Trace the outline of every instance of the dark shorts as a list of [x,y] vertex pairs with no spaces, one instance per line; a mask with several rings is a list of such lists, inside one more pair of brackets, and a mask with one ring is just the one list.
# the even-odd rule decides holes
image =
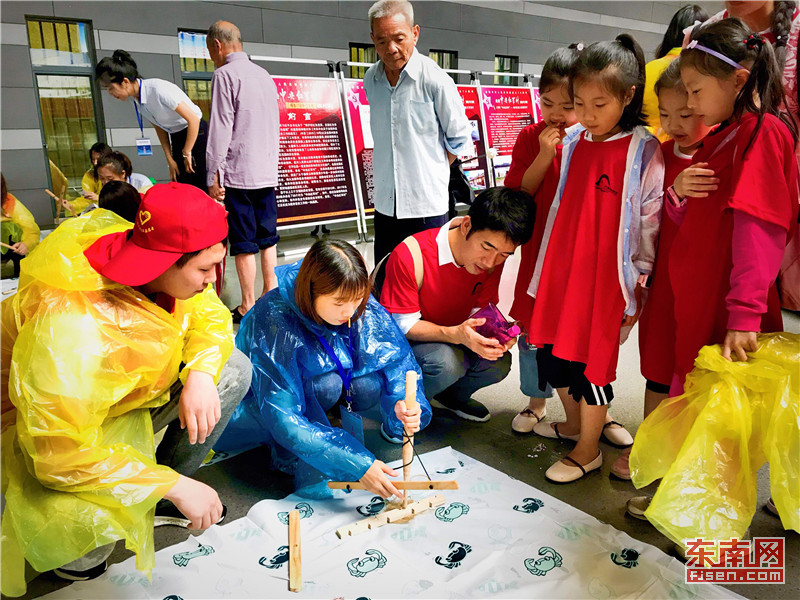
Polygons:
[[256,189],[240,189],[225,186],[225,205],[228,212],[229,238],[229,253],[234,256],[240,254],[253,254],[276,245],[280,239],[277,233],[277,209],[275,191],[273,187]]
[[588,405],[594,406],[607,405],[611,402],[614,396],[611,384],[600,386],[591,383],[585,376],[586,365],[583,363],[566,360],[553,355],[553,346],[548,344],[542,348],[538,348],[536,354],[540,389],[544,391],[548,383],[553,388],[568,388],[568,393],[577,401],[584,399]]

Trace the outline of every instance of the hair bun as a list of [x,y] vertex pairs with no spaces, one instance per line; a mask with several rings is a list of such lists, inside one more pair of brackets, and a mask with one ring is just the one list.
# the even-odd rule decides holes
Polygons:
[[757,33],[752,33],[742,41],[748,49],[755,50],[759,51],[763,46],[765,41],[762,36]]

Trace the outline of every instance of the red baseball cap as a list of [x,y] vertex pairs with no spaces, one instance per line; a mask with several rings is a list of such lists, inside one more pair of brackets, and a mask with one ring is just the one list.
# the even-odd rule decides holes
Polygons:
[[107,235],[100,238],[83,252],[92,267],[102,275],[115,282],[130,286],[139,286],[150,282],[165,272],[185,254],[205,249],[224,240],[228,236],[227,213],[224,207],[198,188],[191,185],[173,182],[155,185],[143,196],[130,238],[127,231]]

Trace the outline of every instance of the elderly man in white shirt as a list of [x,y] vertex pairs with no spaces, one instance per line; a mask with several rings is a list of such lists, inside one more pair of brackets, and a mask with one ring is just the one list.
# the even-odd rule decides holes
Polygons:
[[375,240],[374,252],[376,264],[406,237],[427,229],[440,227],[448,221],[448,190],[450,163],[471,145],[471,128],[465,114],[463,104],[453,80],[433,61],[417,52],[415,47],[419,37],[420,25],[415,25],[411,3],[406,0],[379,0],[369,10],[371,36],[380,60],[368,69],[364,77],[364,86],[370,106],[370,124],[374,142],[373,165],[374,172]]

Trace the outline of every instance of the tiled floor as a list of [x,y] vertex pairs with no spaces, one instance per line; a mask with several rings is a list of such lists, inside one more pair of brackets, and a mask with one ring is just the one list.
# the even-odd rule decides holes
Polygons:
[[[544,472],[568,447],[557,441],[513,434],[510,425],[512,418],[527,402],[520,392],[518,370],[514,368],[505,381],[475,395],[492,410],[492,420],[482,424],[464,422],[437,411],[430,426],[415,439],[418,451],[425,452],[445,446],[450,446],[510,475],[544,491],[643,541],[669,552],[671,543],[647,523],[626,517],[624,507],[628,497],[639,494],[630,483],[610,478],[609,469],[619,451],[609,446],[602,446],[605,462],[602,469],[573,484],[557,485],[544,480]],[[228,519],[243,517],[252,505],[262,499],[283,497],[293,491],[291,477],[268,470],[268,452],[264,449],[256,449],[223,462],[201,469],[197,477],[216,488],[228,509]],[[784,532],[778,520],[762,510],[757,510],[750,530],[754,537],[770,536],[786,537],[786,585],[739,585],[732,588],[738,593],[753,599],[776,600],[796,597],[800,582],[800,536],[793,532]],[[644,381],[639,373],[636,330],[621,350],[612,415],[633,433],[641,422]],[[389,461],[399,458],[399,448],[383,441],[372,423],[367,423],[366,442],[379,458]],[[279,248],[288,254],[280,262],[297,261],[314,240],[304,235],[284,236]],[[155,533],[156,549],[180,542],[188,536],[188,532],[174,527],[161,527]],[[240,298],[233,261],[229,258],[223,300],[229,306],[235,306]],[[501,287],[501,308],[507,308],[516,270],[516,259],[512,258],[506,266]],[[42,575],[30,584],[28,597],[32,598],[62,586],[49,575]],[[758,486],[759,507],[769,498],[768,470],[765,466],[759,473]],[[563,410],[557,399],[548,402],[548,419],[563,420]],[[333,236],[355,243],[358,234],[353,230],[334,228]],[[787,331],[800,332],[800,319],[785,312],[785,322]],[[357,246],[371,267],[372,261],[372,244],[361,242]],[[119,543],[111,561],[118,562],[130,555]],[[542,451],[533,450],[541,442],[547,448]],[[642,492],[654,492],[653,486]]]

